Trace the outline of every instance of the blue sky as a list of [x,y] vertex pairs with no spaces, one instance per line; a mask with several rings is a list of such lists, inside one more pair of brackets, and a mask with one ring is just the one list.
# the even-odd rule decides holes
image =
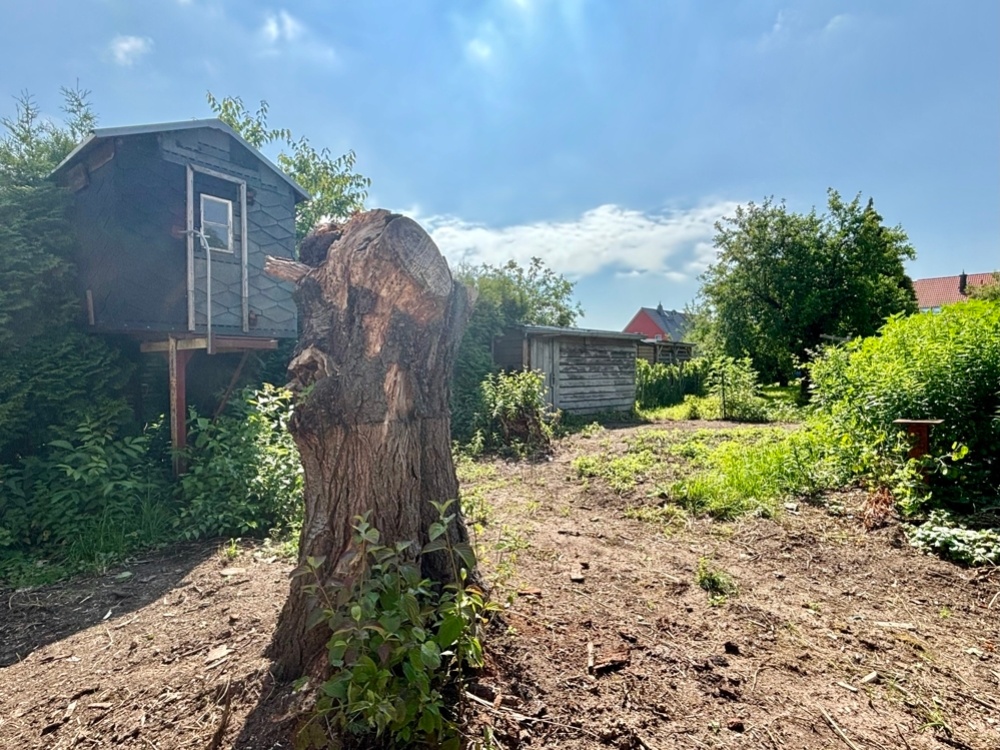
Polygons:
[[[30,90],[50,116],[59,118],[59,87],[76,83],[90,90],[103,126],[208,117],[205,92],[270,102],[271,120],[336,151],[356,150],[359,170],[373,179],[370,205],[405,211],[424,223],[451,261],[525,262],[534,254],[575,280],[588,327],[622,328],[641,304],[682,308],[698,291],[697,276],[712,259],[713,222],[738,204],[772,195],[799,211],[824,205],[826,188],[872,197],[887,223],[903,225],[918,253],[907,269],[914,278],[1000,268],[1000,4],[994,0],[941,1],[723,0],[464,0],[304,0],[282,3],[269,0],[6,0],[0,35],[0,95]],[[13,98],[5,99],[0,114],[13,114]]]

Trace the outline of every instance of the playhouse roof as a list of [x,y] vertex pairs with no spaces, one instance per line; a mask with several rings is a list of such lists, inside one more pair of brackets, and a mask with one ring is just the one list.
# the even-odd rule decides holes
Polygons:
[[108,139],[166,132],[206,128],[216,129],[235,139],[291,187],[296,196],[296,202],[309,199],[310,195],[299,185],[258,150],[238,134],[235,130],[218,118],[208,118],[162,123],[94,129],[53,171],[54,177],[66,171],[88,152]]

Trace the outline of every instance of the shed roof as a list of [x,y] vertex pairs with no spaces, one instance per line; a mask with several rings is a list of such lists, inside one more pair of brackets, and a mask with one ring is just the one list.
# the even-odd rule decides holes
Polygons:
[[[994,283],[993,273],[975,273],[913,280],[913,285],[916,295],[918,308],[922,310],[931,309],[947,304],[968,300],[968,291],[975,287]],[[965,286],[962,290],[961,275],[965,275]]]
[[173,122],[94,129],[52,172],[53,176],[59,175],[73,165],[88,152],[108,139],[166,132],[206,128],[218,130],[235,139],[291,187],[298,201],[307,200],[311,197],[306,191],[265,156],[242,137],[231,127],[218,118],[207,118]]
[[553,336],[616,339],[634,341],[638,341],[644,338],[643,334],[625,333],[616,331],[537,325],[523,325],[516,327],[527,336]]

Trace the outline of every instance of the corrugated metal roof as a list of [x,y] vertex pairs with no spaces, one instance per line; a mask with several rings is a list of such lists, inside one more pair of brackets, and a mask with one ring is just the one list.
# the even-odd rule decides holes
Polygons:
[[960,290],[960,275],[919,279],[913,281],[914,290],[916,294],[918,308],[924,310],[936,308],[946,304],[964,301],[968,299],[968,292],[971,288],[994,283],[993,273],[966,274],[966,289],[964,294]]
[[219,130],[234,138],[258,158],[288,184],[301,200],[308,200],[311,196],[299,185],[258,150],[238,134],[235,130],[218,118],[209,118],[172,122],[118,127],[100,128],[96,129],[85,139],[53,170],[52,175],[57,175],[71,166],[76,160],[105,139],[175,131],[208,128]]
[[523,325],[518,327],[527,335],[534,335],[583,337],[617,339],[637,341],[644,338],[643,334],[626,333],[615,331],[536,325]]

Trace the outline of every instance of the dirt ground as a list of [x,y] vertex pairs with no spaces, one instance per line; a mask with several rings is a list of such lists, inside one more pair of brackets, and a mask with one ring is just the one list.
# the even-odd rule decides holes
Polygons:
[[[483,563],[499,600],[510,603],[488,641],[489,666],[470,688],[465,721],[480,737],[488,726],[499,747],[658,750],[669,748],[1000,749],[1000,571],[963,569],[908,549],[897,526],[866,534],[852,515],[862,497],[848,494],[837,498],[846,511],[838,515],[801,503],[774,520],[750,519],[728,524],[698,520],[665,525],[626,518],[625,509],[658,502],[646,485],[622,494],[576,476],[570,461],[580,454],[622,450],[623,441],[647,428],[630,428],[563,440],[550,462],[480,464],[464,472],[463,491],[474,498]],[[0,748],[292,748],[288,689],[273,685],[263,653],[287,590],[290,565],[260,546],[244,545],[232,554],[217,544],[183,546],[95,577],[31,590],[3,591],[0,607]],[[695,582],[700,563],[730,575],[739,592],[714,602]]]

